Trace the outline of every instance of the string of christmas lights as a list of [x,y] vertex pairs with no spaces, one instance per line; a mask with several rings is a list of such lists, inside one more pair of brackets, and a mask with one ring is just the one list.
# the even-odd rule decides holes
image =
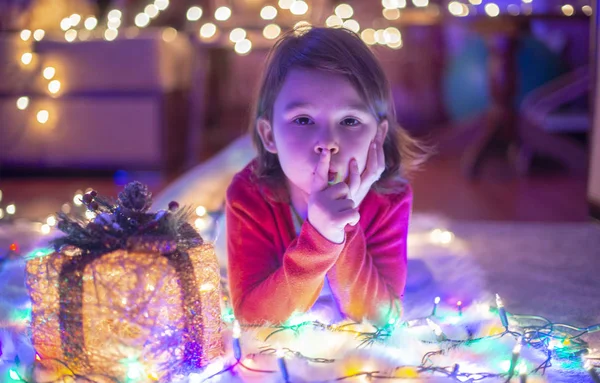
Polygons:
[[[585,369],[594,382],[599,382],[597,369],[600,362],[600,357],[589,357],[590,349],[583,336],[600,330],[600,324],[584,327],[580,327],[565,323],[555,323],[543,316],[511,314],[507,312],[501,298],[496,296],[496,308],[490,308],[490,312],[496,315],[504,331],[493,335],[476,337],[468,330],[466,338],[455,338],[447,336],[438,323],[443,322],[444,317],[440,310],[440,299],[434,299],[432,312],[428,317],[402,322],[391,321],[383,327],[367,326],[362,323],[351,322],[340,324],[329,324],[314,320],[304,320],[299,322],[269,327],[269,332],[264,338],[265,344],[276,335],[287,332],[299,336],[305,328],[311,328],[333,333],[345,333],[356,338],[358,348],[366,349],[377,343],[384,344],[398,328],[406,328],[429,327],[435,336],[435,340],[423,339],[423,343],[439,346],[438,350],[429,352],[423,355],[420,365],[397,365],[393,371],[367,370],[356,371],[337,377],[333,381],[341,381],[358,377],[399,381],[413,379],[420,376],[439,376],[460,381],[482,381],[488,379],[505,379],[505,382],[518,375],[520,382],[526,382],[529,375],[544,375],[554,359],[567,359],[581,362],[581,366]],[[255,373],[272,374],[279,374],[284,381],[294,382],[285,360],[299,359],[312,364],[331,365],[339,359],[308,355],[288,347],[261,346],[257,353],[244,353],[240,338],[242,333],[242,327],[235,319],[228,305],[229,299],[225,294],[224,299],[223,321],[232,324],[233,361],[200,381],[208,381],[217,376],[233,371],[237,368]],[[461,361],[457,361],[449,366],[439,366],[434,359],[460,347],[469,347],[483,341],[500,339],[508,336],[515,340],[506,373],[490,372],[473,372],[461,368]],[[520,362],[521,354],[526,347],[536,351],[545,358],[540,364],[528,370],[525,364]],[[277,358],[277,369],[254,368],[247,363],[258,355],[273,356]],[[9,376],[14,382],[34,383],[19,374],[19,362],[18,357],[12,362],[15,367],[10,369]],[[129,377],[128,383],[139,376],[139,372],[133,371]],[[74,376],[62,361],[55,361],[65,367],[65,371]],[[261,326],[243,326],[247,330],[257,329]],[[32,374],[35,369],[34,364],[26,375]],[[463,318],[462,309],[457,314],[457,318]],[[15,248],[9,252],[15,254],[20,250]],[[110,377],[104,377],[116,382],[121,381]],[[42,359],[36,354],[36,363]],[[92,381],[90,377],[77,376]]]

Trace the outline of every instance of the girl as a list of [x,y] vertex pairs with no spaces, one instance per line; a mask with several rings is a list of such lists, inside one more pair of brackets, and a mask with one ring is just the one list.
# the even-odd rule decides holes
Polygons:
[[326,311],[330,322],[348,318],[382,323],[399,316],[406,278],[406,239],[412,199],[411,189],[403,178],[416,163],[418,145],[398,126],[389,85],[381,68],[373,54],[357,35],[345,29],[312,28],[288,33],[277,42],[271,52],[261,86],[255,113],[250,129],[259,156],[235,176],[227,191],[226,211],[230,290],[235,315],[241,322],[259,324],[284,322],[295,312]]

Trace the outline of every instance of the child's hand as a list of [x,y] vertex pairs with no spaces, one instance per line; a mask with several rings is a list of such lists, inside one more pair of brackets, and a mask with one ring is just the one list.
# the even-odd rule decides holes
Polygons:
[[308,205],[308,220],[319,233],[332,242],[337,243],[342,243],[345,239],[345,228],[347,224],[356,225],[360,218],[358,210],[355,206],[355,202],[349,198],[350,190],[347,184],[343,182],[328,187],[328,176],[330,164],[331,154],[329,150],[323,150],[313,176],[313,180]]
[[378,135],[370,146],[365,169],[361,175],[359,171],[358,165],[355,159],[351,159],[349,166],[349,183],[350,197],[354,202],[354,207],[357,208],[365,197],[374,183],[378,181],[385,168],[385,160],[383,148],[383,139],[380,139]]

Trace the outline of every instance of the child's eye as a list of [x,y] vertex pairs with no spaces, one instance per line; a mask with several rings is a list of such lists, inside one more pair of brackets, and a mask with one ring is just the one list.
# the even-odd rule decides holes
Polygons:
[[360,121],[354,118],[347,118],[342,121],[342,125],[349,126],[356,126],[360,124]]
[[296,119],[293,122],[299,125],[311,125],[315,123],[310,119],[311,118],[306,117],[300,117]]

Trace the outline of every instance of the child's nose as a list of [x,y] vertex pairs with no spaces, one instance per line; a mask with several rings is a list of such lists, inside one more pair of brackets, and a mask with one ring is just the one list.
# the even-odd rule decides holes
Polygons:
[[339,152],[339,147],[336,143],[333,143],[329,144],[317,144],[315,147],[315,153],[320,154],[324,151],[322,150],[327,150],[331,151],[331,155],[336,154]]
[[317,154],[320,154],[324,150],[330,150],[332,155],[338,153],[340,148],[339,147],[338,141],[336,138],[336,134],[328,129],[323,129],[318,139],[314,149]]

